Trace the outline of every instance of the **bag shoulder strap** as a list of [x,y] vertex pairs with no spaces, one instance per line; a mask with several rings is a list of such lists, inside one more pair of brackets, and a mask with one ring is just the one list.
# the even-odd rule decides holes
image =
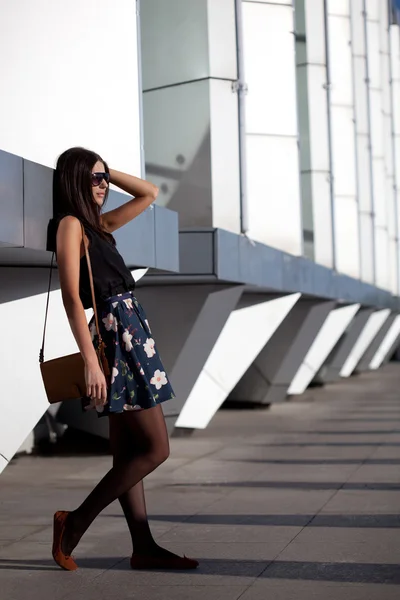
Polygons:
[[[84,228],[82,222],[81,223],[82,239],[84,246],[88,270],[91,292],[96,328],[99,339],[99,344],[102,345],[102,340],[99,327],[98,318],[95,295],[91,263],[88,246],[86,241]],[[44,363],[44,354],[45,338],[47,322],[49,302],[51,288],[52,274],[54,263],[55,252],[53,252],[51,261],[49,277],[49,281],[46,305],[44,326],[43,333],[42,344],[39,355],[39,362]]]

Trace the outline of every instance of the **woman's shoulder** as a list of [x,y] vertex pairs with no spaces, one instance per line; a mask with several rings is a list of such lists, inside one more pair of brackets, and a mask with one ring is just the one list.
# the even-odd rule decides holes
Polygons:
[[64,225],[75,228],[80,227],[80,220],[72,213],[62,213],[56,215],[49,220],[47,231],[47,241],[46,250],[55,252],[56,246],[57,232],[62,221]]

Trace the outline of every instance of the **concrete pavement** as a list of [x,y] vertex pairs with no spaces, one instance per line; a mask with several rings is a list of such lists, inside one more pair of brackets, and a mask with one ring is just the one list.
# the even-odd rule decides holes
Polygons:
[[341,596],[349,600],[392,600],[400,598],[400,364],[394,362],[379,372],[370,373],[323,388],[310,389],[306,394],[266,410],[220,411],[209,428],[190,437],[171,439],[171,458],[146,480],[148,509],[155,538],[169,549],[200,559],[200,568],[193,572],[134,572],[129,569],[130,538],[118,503],[113,504],[97,519],[74,554],[81,569],[69,574],[55,567],[50,554],[52,513],[57,509],[73,509],[111,465],[109,455],[87,456],[20,457],[13,461],[0,477],[0,600],[91,600],[136,599],[145,600],[336,600]]

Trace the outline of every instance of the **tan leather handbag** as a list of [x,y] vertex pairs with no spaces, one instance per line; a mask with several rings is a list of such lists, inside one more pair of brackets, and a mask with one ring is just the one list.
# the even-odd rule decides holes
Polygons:
[[[64,356],[54,359],[48,361],[44,361],[44,352],[45,338],[51,283],[52,272],[55,253],[53,253],[50,270],[49,282],[42,345],[39,356],[40,369],[49,403],[51,404],[70,399],[74,399],[86,397],[85,365],[82,356],[80,352]],[[81,222],[82,235],[87,263],[92,297],[96,328],[99,337],[98,342],[97,350],[96,350],[100,366],[106,378],[108,384],[110,372],[107,360],[104,351],[105,345],[100,334],[90,258],[86,240],[82,223]]]

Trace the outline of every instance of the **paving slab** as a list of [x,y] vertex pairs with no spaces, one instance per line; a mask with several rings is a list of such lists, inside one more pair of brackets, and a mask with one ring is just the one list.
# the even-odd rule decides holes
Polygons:
[[112,465],[108,452],[79,455],[21,456],[12,461],[0,478],[0,600],[125,600],[267,600],[334,600],[391,600],[400,596],[400,407],[399,395],[400,364],[391,363],[381,371],[364,374],[325,388],[312,388],[303,395],[266,410],[220,410],[207,430],[195,432],[192,436],[171,439],[171,458],[144,481],[151,528],[158,542],[175,552],[199,558],[200,568],[192,572],[133,572],[129,565],[131,543],[124,517],[118,502],[109,506],[93,524],[74,553],[80,569],[73,573],[62,572],[51,559],[52,515],[57,508],[73,509]]

